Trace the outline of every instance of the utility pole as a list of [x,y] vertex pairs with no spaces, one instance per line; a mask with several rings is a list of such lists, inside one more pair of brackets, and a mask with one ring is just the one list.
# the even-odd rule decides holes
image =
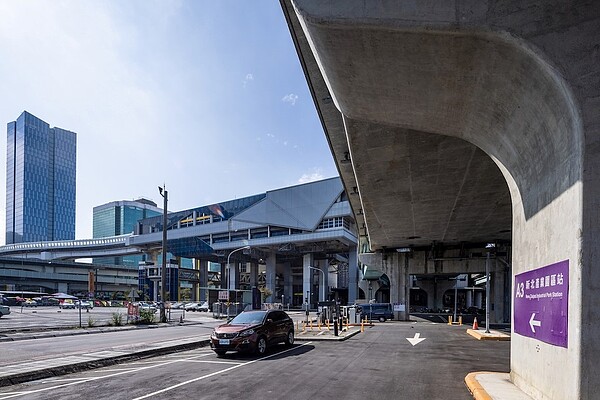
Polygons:
[[162,243],[162,254],[161,277],[161,293],[160,316],[160,322],[166,322],[165,304],[166,292],[166,275],[167,253],[167,213],[168,193],[164,184],[163,187],[158,187],[160,193],[164,200],[163,205],[163,220]]

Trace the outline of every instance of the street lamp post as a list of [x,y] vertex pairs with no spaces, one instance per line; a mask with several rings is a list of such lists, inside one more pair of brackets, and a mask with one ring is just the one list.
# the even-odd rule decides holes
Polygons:
[[164,184],[163,187],[158,186],[159,194],[164,198],[163,207],[163,223],[162,246],[162,254],[161,277],[161,294],[160,317],[160,322],[166,322],[165,304],[166,292],[166,274],[167,252],[167,213],[168,193]]

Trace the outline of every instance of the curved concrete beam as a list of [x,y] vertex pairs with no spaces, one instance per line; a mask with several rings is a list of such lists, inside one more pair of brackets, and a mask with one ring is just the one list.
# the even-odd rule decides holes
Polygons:
[[[441,16],[437,16],[437,22],[425,28],[410,20],[404,25],[399,20],[376,18],[373,12],[360,18],[320,15],[314,1],[300,2],[311,6],[305,8],[297,7],[320,67],[338,108],[347,118],[389,125],[413,130],[457,137],[475,144],[506,167],[515,181],[522,198],[525,214],[528,219],[581,178],[582,131],[578,110],[568,87],[556,70],[525,42],[505,32],[492,32],[489,27],[470,25],[467,30],[454,27],[455,16],[451,13],[444,13],[452,19],[446,22],[446,30]],[[557,169],[564,173],[555,175]]]

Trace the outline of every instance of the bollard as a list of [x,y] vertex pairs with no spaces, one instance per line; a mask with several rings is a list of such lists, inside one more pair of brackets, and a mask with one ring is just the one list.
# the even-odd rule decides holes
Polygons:
[[449,316],[448,319],[448,325],[452,325],[452,316]]
[[299,326],[299,321],[296,321],[296,331],[300,331]]
[[319,318],[318,323],[318,329],[320,332],[321,328],[321,322]]
[[462,326],[462,316],[459,316],[459,325]]
[[361,333],[364,333],[364,321],[365,320],[361,319]]

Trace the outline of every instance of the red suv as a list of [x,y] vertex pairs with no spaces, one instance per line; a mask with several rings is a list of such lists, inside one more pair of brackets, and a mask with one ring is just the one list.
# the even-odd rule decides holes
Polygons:
[[212,350],[219,356],[224,355],[227,351],[250,352],[254,352],[259,355],[263,355],[266,351],[268,345],[283,342],[288,346],[292,345],[294,341],[294,325],[292,320],[285,311],[275,310],[262,310],[258,311],[244,311],[227,323],[216,327],[211,336],[210,342]]

